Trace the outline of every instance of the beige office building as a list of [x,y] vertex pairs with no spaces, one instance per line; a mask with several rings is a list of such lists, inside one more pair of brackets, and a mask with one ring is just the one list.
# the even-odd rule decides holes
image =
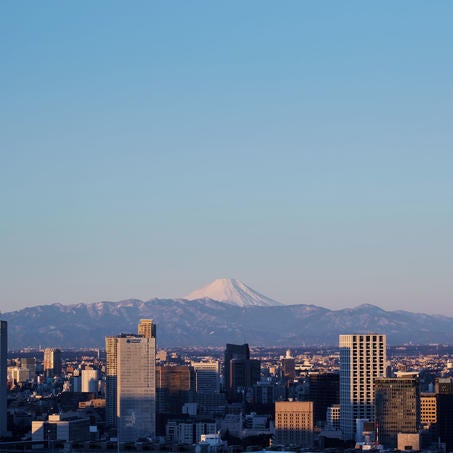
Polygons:
[[314,416],[313,409],[313,402],[289,401],[275,402],[275,444],[286,446],[293,446],[303,448],[311,448],[313,444]]

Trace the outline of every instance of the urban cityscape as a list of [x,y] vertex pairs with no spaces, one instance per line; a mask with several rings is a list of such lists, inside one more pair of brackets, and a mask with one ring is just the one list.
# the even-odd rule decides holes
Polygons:
[[135,333],[123,333],[105,338],[105,348],[78,350],[62,350],[57,347],[34,350],[7,351],[8,324],[1,320],[0,365],[2,384],[0,389],[1,451],[85,451],[90,449],[195,451],[213,453],[267,450],[280,451],[430,451],[444,453],[453,449],[453,348],[441,345],[411,346],[387,345],[386,335],[377,333],[340,334],[337,348],[255,348],[248,344],[226,344],[224,348],[186,348],[170,350],[156,348],[160,328],[150,319],[140,319]]
[[176,452],[199,453],[288,452],[301,453],[453,453],[453,0],[334,0],[76,0],[0,0],[0,453]]

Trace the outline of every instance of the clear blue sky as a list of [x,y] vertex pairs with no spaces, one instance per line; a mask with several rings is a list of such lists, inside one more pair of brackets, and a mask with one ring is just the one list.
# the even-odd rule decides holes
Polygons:
[[237,277],[264,294],[286,303],[311,303],[337,309],[370,302],[385,308],[453,315],[453,3],[449,1],[324,2],[284,1],[133,1],[24,2],[14,0],[0,4],[0,208],[0,310],[4,312],[30,305],[181,296],[217,277]]

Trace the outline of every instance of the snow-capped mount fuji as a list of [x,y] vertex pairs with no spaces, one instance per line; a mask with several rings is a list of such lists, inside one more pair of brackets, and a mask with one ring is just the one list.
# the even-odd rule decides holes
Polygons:
[[187,300],[195,300],[207,298],[220,302],[223,302],[242,307],[257,306],[279,306],[283,304],[257,292],[239,280],[228,278],[220,278],[201,288],[192,292],[183,298]]

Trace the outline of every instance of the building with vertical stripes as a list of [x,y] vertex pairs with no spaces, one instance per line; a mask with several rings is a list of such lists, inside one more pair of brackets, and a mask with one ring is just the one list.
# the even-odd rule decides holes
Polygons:
[[340,424],[344,440],[355,440],[357,419],[374,421],[374,386],[376,378],[386,376],[386,336],[382,334],[370,333],[368,334],[347,334],[339,336],[340,356]]

